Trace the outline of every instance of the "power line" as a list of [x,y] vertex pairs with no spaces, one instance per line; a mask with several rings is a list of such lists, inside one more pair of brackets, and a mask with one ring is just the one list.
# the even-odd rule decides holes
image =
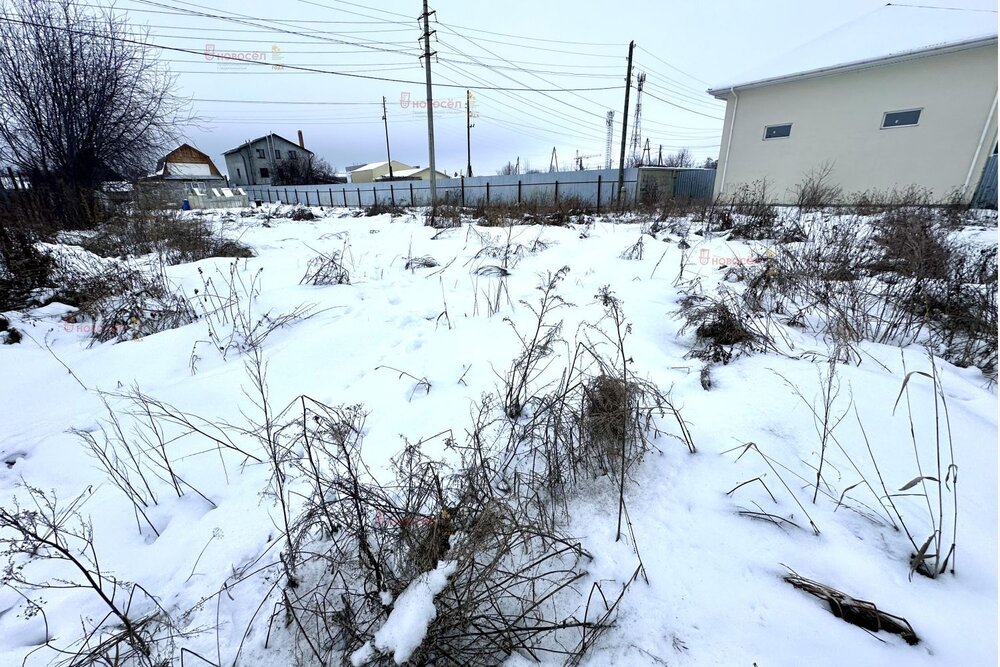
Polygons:
[[[485,47],[479,45],[468,38],[454,31],[445,24],[439,22],[437,23],[453,34],[465,40],[496,57],[503,59],[503,57]],[[517,68],[526,73],[531,75],[552,86],[553,84],[540,75],[534,74],[522,68]],[[573,106],[571,103],[560,100],[547,95],[543,95],[568,106]],[[603,115],[581,109],[585,113],[603,119]],[[455,49],[460,53],[466,57],[475,60],[475,57],[460,51],[461,50]],[[512,81],[518,81],[510,76],[501,72],[500,75]],[[577,94],[576,96],[590,104],[594,104],[594,102],[583,97]],[[492,68],[487,65],[483,65],[490,69]],[[509,61],[504,60],[512,65]]]
[[198,102],[221,103],[257,104],[266,105],[321,105],[325,106],[330,105],[378,105],[381,103],[375,102],[360,102],[362,101],[351,102],[290,101],[266,100],[245,100],[223,99],[197,98],[188,98],[192,101]]
[[533,41],[581,46],[595,46],[620,47],[620,43],[611,43],[589,42],[540,38],[514,34],[498,32],[457,25],[452,25],[453,28],[474,32],[524,40],[529,41]]
[[708,83],[664,60],[650,51],[639,46],[639,49],[667,67],[685,76],[708,87]]
[[[53,27],[59,31],[86,36],[112,40],[150,48],[204,56],[204,51],[197,51],[180,47],[172,47],[156,43],[63,27]],[[370,80],[417,85],[421,82],[393,78],[372,76],[292,65],[281,65],[282,69]],[[460,84],[443,84],[446,88],[471,88],[475,90],[515,91],[526,92],[564,92],[616,90],[620,87],[568,88],[540,89],[532,88],[491,87]],[[215,59],[232,61],[247,64],[273,67],[273,63],[256,61],[221,55],[212,55]],[[0,21],[38,28],[46,28],[43,24],[0,16]],[[232,74],[232,72],[214,72],[219,73]]]
[[647,93],[648,96],[661,102],[694,114],[715,120],[721,121],[725,119],[710,115],[669,101],[659,97],[651,93]]

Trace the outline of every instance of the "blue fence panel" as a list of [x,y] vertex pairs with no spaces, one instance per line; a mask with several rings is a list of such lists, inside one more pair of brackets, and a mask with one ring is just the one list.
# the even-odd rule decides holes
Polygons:
[[712,199],[715,179],[717,171],[713,169],[685,169],[677,172],[674,181],[674,190],[673,195],[675,199],[689,199],[708,200]]

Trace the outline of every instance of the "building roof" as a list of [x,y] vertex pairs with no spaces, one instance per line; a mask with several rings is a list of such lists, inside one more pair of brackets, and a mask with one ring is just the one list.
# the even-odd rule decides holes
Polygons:
[[[362,171],[368,171],[388,166],[388,161],[379,161],[354,167],[347,168],[349,172]],[[395,160],[392,160],[394,171],[396,171],[396,165],[403,165],[408,169],[412,168],[405,164]]]
[[902,60],[936,52],[958,50],[997,41],[997,15],[995,11],[904,5],[895,5],[890,3],[818,37],[777,58],[756,67],[731,80],[712,87],[708,92],[719,98],[734,88],[746,88],[864,68],[887,61]]
[[295,142],[289,140],[275,133],[270,133],[270,134],[262,136],[244,143],[234,148],[224,152],[223,156],[238,152],[243,149],[249,144],[251,146],[270,137],[276,137],[288,143],[296,146],[300,149],[311,155],[316,155],[310,150],[300,146]]
[[[418,175],[422,172],[430,172],[430,167],[417,167],[415,168],[403,169],[394,171],[394,177],[405,178]],[[441,175],[447,178],[447,174],[436,169],[437,174]]]

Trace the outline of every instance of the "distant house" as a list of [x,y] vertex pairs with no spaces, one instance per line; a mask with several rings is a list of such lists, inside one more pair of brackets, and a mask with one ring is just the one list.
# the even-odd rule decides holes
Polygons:
[[235,185],[273,185],[278,163],[284,160],[314,157],[313,152],[305,148],[302,133],[299,131],[299,143],[294,143],[274,133],[249,141],[224,153],[225,160],[230,182]]
[[[352,183],[369,183],[374,181],[381,177],[389,175],[389,161],[381,161],[347,168],[350,179]],[[398,171],[414,169],[413,166],[393,160],[392,165],[393,177],[398,176]]]
[[766,65],[710,89],[709,94],[727,102],[714,195],[730,195],[742,185],[766,179],[768,191],[781,203],[794,203],[797,186],[808,173],[828,169],[827,183],[841,188],[844,195],[873,190],[888,191],[915,186],[927,190],[938,200],[958,191],[969,202],[997,145],[997,25],[995,13],[902,5],[888,5],[823,36]]
[[146,180],[161,181],[182,181],[188,183],[199,183],[210,186],[224,184],[225,178],[217,168],[208,155],[185,143],[169,153],[157,162],[156,171],[148,176]]
[[[418,167],[406,169],[401,169],[397,170],[394,165],[393,177],[397,179],[412,180],[430,180],[431,171],[429,167],[422,168]],[[445,172],[436,171],[436,179],[445,179],[450,178]]]

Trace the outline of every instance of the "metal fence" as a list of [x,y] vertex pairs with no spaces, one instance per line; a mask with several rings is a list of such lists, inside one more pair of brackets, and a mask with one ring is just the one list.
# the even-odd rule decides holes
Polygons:
[[984,169],[983,174],[972,200],[971,204],[973,208],[984,208],[997,209],[998,205],[998,185],[997,154],[993,154],[988,159]]
[[[438,202],[466,206],[501,204],[570,205],[576,203],[601,209],[633,206],[643,193],[642,187],[648,168],[625,169],[621,201],[617,200],[619,170],[584,170],[563,172],[442,179],[436,182]],[[430,205],[430,186],[428,181],[382,181],[328,186],[245,186],[251,201],[319,206],[369,207],[378,204],[395,206]],[[671,194],[688,198],[711,198],[715,170],[673,170]]]

